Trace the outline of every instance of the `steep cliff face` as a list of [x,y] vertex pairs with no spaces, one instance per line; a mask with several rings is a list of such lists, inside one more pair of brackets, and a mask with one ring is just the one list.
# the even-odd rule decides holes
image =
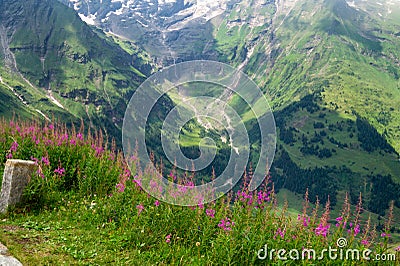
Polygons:
[[[142,69],[142,63],[135,54],[129,54],[108,37],[84,23],[75,12],[59,2],[48,0],[10,1],[6,0],[1,2],[0,25],[1,44],[3,53],[4,71],[16,76],[24,85],[24,92],[26,98],[30,98],[29,103],[45,113],[48,108],[55,108],[60,112],[72,115],[78,119],[87,117],[94,123],[116,134],[116,130],[122,119],[125,105],[128,97],[143,79],[144,75],[137,69]],[[3,82],[7,82],[5,76]],[[46,115],[51,117],[50,112]],[[43,105],[52,107],[42,107]]]

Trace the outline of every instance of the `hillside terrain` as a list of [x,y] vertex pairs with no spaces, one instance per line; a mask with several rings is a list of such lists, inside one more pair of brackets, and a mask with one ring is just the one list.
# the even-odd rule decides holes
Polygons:
[[[146,73],[146,62],[140,58],[138,53],[128,53],[103,33],[85,24],[74,11],[55,1],[1,1],[1,7],[0,20],[1,52],[3,59],[0,65],[2,97],[6,97],[11,93],[17,96],[9,103],[19,108],[7,109],[9,114],[13,112],[20,116],[40,116],[50,120],[54,117],[63,121],[75,122],[83,119],[96,127],[100,127],[111,136],[117,136],[121,123],[127,99],[145,76],[142,72]],[[27,110],[20,114],[19,110]]]
[[[0,25],[1,48],[0,73],[0,97],[5,104],[0,107],[1,116],[12,117],[14,112],[23,117],[56,118],[74,123],[82,119],[104,130],[107,136],[120,139],[122,120],[128,100],[139,84],[158,69],[179,62],[197,59],[211,59],[227,63],[242,70],[258,84],[270,102],[275,116],[279,136],[276,157],[271,170],[277,189],[285,189],[302,194],[309,187],[311,201],[315,201],[317,195],[322,202],[326,202],[329,194],[332,205],[337,202],[336,195],[349,190],[352,203],[356,203],[360,191],[364,196],[365,204],[370,210],[383,215],[391,200],[396,200],[395,206],[400,208],[400,60],[400,1],[392,0],[381,3],[373,1],[319,0],[279,0],[167,1],[103,0],[83,1],[79,0],[41,1],[5,1],[1,2]],[[199,140],[206,130],[194,122],[195,130],[190,133],[183,131],[182,145],[186,154],[196,157]],[[158,155],[161,147],[157,141],[161,121],[152,120],[149,126],[154,137],[151,147]],[[158,110],[161,118],[166,116],[163,112],[179,102],[177,95],[169,95],[167,108]],[[259,145],[258,134],[251,135],[252,146]],[[232,106],[243,111],[241,104],[232,100]],[[255,125],[248,122],[247,127],[251,133]],[[251,157],[254,163],[257,159],[256,148]],[[221,150],[227,148],[220,143]]]

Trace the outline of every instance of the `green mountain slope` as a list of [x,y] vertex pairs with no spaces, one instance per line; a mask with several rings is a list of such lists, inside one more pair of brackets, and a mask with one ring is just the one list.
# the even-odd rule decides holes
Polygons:
[[3,52],[6,56],[2,68],[4,82],[14,88],[13,80],[17,78],[23,85],[23,95],[27,100],[30,106],[41,111],[49,118],[54,114],[54,110],[73,120],[82,118],[87,119],[94,125],[100,126],[112,135],[117,136],[119,127],[122,119],[128,97],[145,76],[139,70],[143,62],[136,56],[125,51],[110,38],[86,25],[74,11],[56,1],[31,1],[2,1],[0,18]]
[[[277,188],[286,188],[302,194],[308,187],[312,198],[318,197],[325,202],[330,194],[331,203],[336,204],[335,194],[339,191],[350,191],[354,203],[360,191],[366,196],[366,206],[376,212],[383,212],[389,201],[399,199],[400,169],[399,155],[400,145],[400,66],[399,59],[400,53],[399,22],[393,19],[394,8],[388,18],[372,12],[372,1],[359,1],[370,3],[369,8],[351,7],[343,0],[322,0],[270,2],[262,4],[262,9],[256,5],[261,1],[243,2],[221,21],[215,20],[214,34],[216,41],[215,49],[222,53],[221,59],[243,68],[260,86],[271,100],[274,108],[279,133],[278,152],[272,169]],[[261,9],[266,23],[262,26],[251,24],[252,20]],[[379,209],[375,206],[377,185],[383,193],[378,196],[381,200]],[[385,180],[385,185],[377,184],[378,180]]]
[[396,34],[394,25],[387,25],[388,23],[374,18],[363,12],[348,6],[344,0],[334,1],[298,1],[291,11],[288,17],[277,21],[279,28],[273,25],[268,29],[270,41],[265,39],[256,48],[246,68],[266,89],[274,103],[275,107],[279,109],[311,92],[319,91],[323,97],[323,101],[342,115],[349,118],[355,119],[354,111],[368,119],[399,153],[400,133],[399,129],[400,121],[400,92],[399,71],[400,39]]

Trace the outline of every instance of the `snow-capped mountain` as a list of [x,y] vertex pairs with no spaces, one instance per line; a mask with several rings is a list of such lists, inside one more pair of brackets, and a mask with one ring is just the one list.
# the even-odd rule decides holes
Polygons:
[[[209,0],[198,1],[194,0],[93,0],[60,0],[60,1],[76,10],[83,21],[91,25],[95,25],[101,28],[105,31],[131,40],[135,40],[141,46],[163,61],[168,61],[185,58],[196,58],[193,48],[193,42],[201,43],[208,41],[207,36],[210,31],[210,21],[217,18],[222,15],[234,4],[234,1],[225,0],[221,1]],[[202,58],[211,56],[202,54]],[[207,50],[203,52],[207,55]]]

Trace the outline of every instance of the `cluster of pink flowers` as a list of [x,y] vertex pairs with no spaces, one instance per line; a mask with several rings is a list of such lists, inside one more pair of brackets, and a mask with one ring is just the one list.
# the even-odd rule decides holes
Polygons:
[[136,184],[137,187],[141,188],[142,185],[141,180],[136,174],[132,180],[132,182]]
[[243,191],[238,191],[237,194],[237,198],[242,202],[246,204],[247,202],[247,205],[252,205],[253,203],[253,196],[251,192]]
[[13,153],[16,152],[19,146],[17,142],[15,141],[14,141],[11,146],[9,150],[9,152],[6,157],[8,159],[12,159],[13,157]]
[[206,209],[206,215],[212,218],[215,218],[215,210],[211,209]]
[[257,201],[258,205],[262,205],[265,202],[269,202],[270,200],[270,192],[260,191],[259,191],[257,195]]
[[[354,226],[353,231],[353,235],[356,236],[360,233],[360,225],[358,224]],[[350,230],[349,228],[347,232],[350,234],[352,233],[351,227],[352,229],[353,225],[352,223],[349,223]]]
[[10,152],[16,152],[19,146],[17,142],[14,141],[11,146],[10,148]]
[[321,236],[326,237],[329,232],[330,224],[325,225],[321,223],[320,223],[318,227],[315,230],[315,234],[319,236],[319,235],[323,235]]
[[282,230],[281,228],[278,228],[274,236],[274,238],[275,240],[278,235],[282,238],[280,239],[284,239],[286,231],[286,229]]
[[125,189],[125,185],[122,183],[118,183],[116,186],[117,192],[122,193],[123,193]]
[[363,239],[362,241],[361,239],[361,244],[365,246],[369,245],[369,241],[365,239]]
[[172,180],[173,181],[177,180],[176,174],[175,176],[174,173],[171,171],[169,175],[169,176]]
[[99,158],[103,155],[104,151],[105,151],[103,147],[101,145],[100,147],[93,144],[92,143],[92,148],[95,152],[95,156]]
[[50,161],[49,161],[48,157],[42,157],[41,161],[44,165],[49,166],[50,165]]
[[299,214],[297,218],[298,221],[302,221],[302,225],[305,227],[307,227],[309,225],[310,221],[310,217],[306,216],[303,216]]
[[55,173],[61,176],[64,176],[66,171],[65,170],[64,168],[58,167],[58,168],[54,170],[54,174]]
[[220,223],[219,221],[218,227],[222,228],[225,231],[231,231],[233,226],[234,226],[234,222],[230,220],[231,219],[227,217],[225,218],[220,220]]

